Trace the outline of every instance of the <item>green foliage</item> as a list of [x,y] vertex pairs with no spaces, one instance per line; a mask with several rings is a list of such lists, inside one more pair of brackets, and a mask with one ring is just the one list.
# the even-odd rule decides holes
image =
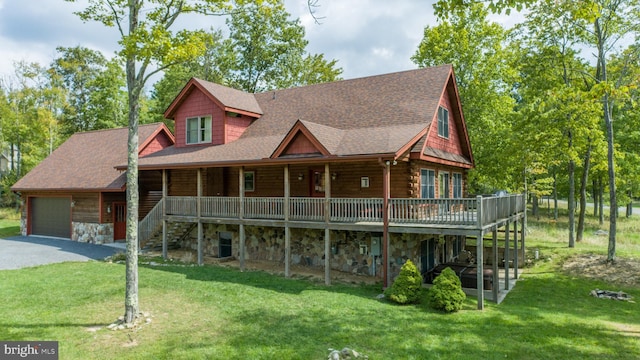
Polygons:
[[511,62],[512,52],[505,46],[508,32],[497,23],[489,21],[487,9],[480,3],[474,3],[467,6],[456,7],[446,19],[441,19],[438,25],[425,27],[422,40],[411,60],[421,67],[425,67],[449,63],[453,65],[476,166],[469,174],[468,192],[472,194],[480,193],[485,189],[514,189],[516,184],[521,183],[521,172],[512,177],[510,173],[505,171],[505,167],[520,165],[520,161],[508,145],[511,119],[513,115],[514,103],[510,90],[517,77]]
[[121,65],[116,58],[109,61],[100,52],[79,46],[71,48],[57,47],[58,55],[53,61],[50,72],[53,82],[58,82],[66,91],[66,103],[60,121],[62,134],[65,138],[77,132],[117,127],[126,125],[126,106],[125,76]]
[[466,296],[462,289],[460,280],[451,268],[447,267],[433,281],[433,285],[428,291],[431,306],[435,309],[449,313],[461,310]]
[[385,291],[385,296],[399,304],[411,304],[419,301],[422,290],[422,283],[423,279],[417,268],[411,260],[407,260],[405,264],[402,267],[400,273],[393,283],[391,287],[388,287]]

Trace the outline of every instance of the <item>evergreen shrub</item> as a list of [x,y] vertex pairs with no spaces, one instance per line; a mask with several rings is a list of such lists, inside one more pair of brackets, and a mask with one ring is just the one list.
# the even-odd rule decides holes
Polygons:
[[401,269],[400,273],[391,286],[385,290],[385,296],[391,300],[399,304],[410,304],[419,302],[422,289],[422,283],[423,279],[417,268],[411,260],[407,260]]
[[443,270],[441,274],[436,277],[433,282],[433,286],[429,289],[428,296],[432,308],[449,313],[456,312],[462,309],[463,302],[466,298],[466,295],[462,289],[461,282],[459,278],[451,268],[448,267]]

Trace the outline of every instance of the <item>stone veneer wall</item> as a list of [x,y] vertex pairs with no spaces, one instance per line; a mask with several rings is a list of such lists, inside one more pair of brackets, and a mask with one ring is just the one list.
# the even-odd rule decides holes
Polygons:
[[[331,231],[331,255],[330,263],[333,270],[371,276],[382,276],[382,257],[371,255],[371,232],[345,231]],[[284,228],[252,226],[245,226],[245,260],[266,260],[280,263],[284,268]],[[324,230],[318,229],[303,229],[291,228],[291,264],[324,268]],[[390,234],[390,271],[394,278],[399,272],[401,267],[407,259],[411,260],[420,267],[420,243],[431,235],[407,234]],[[237,259],[239,255],[239,226],[235,225],[213,224],[203,224],[203,255],[217,257],[219,253],[218,248],[218,232],[228,232],[232,234],[232,253]],[[181,244],[182,248],[197,251],[197,232],[195,228],[191,233]],[[361,245],[366,246],[366,250],[361,255],[360,250]]]
[[114,243],[113,234],[113,224],[82,223],[80,222],[72,222],[72,233],[71,240],[81,242],[96,244]]
[[[104,224],[88,223],[72,222],[72,231],[71,240],[81,242],[97,244],[114,243],[113,234],[113,224]],[[20,223],[20,231],[22,236],[27,236],[27,220],[22,216]]]

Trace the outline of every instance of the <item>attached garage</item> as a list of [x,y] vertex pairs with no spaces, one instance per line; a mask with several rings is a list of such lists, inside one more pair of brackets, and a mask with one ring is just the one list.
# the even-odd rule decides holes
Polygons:
[[68,197],[34,197],[30,199],[30,213],[31,235],[37,235],[67,238],[71,238],[71,199]]

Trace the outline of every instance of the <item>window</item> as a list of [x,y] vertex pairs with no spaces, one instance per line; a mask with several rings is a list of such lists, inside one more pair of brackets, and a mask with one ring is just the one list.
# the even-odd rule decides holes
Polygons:
[[439,172],[439,197],[442,198],[449,198],[450,196],[450,174],[447,172]]
[[462,198],[463,187],[462,184],[462,174],[460,173],[454,173],[453,176],[453,197],[456,198]]
[[439,107],[438,110],[438,135],[444,138],[448,138],[449,136],[449,119],[448,110],[443,107]]
[[435,198],[435,171],[426,169],[421,169],[421,198]]
[[203,117],[194,117],[186,119],[186,144],[192,144],[207,143],[211,142],[211,117],[201,116]]
[[245,192],[251,192],[255,190],[255,172],[253,171],[248,171],[244,172],[244,188]]

